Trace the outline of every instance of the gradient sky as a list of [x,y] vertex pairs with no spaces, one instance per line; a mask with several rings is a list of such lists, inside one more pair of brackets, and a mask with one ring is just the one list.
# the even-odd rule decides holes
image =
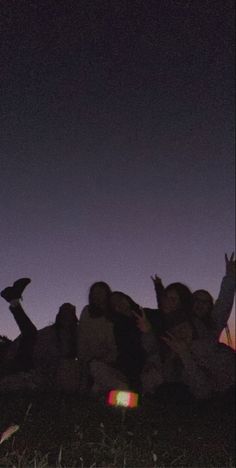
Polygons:
[[[224,252],[232,253],[234,247],[234,2],[218,0],[153,0],[111,1],[105,0],[2,2],[0,15],[1,29],[1,112],[0,169],[1,261],[0,284],[2,289],[23,275],[33,278],[24,295],[24,306],[38,328],[53,322],[60,305],[68,301],[76,305],[78,316],[86,303],[89,286],[97,280],[107,281],[113,290],[121,290],[132,296],[140,305],[155,307],[155,297],[150,275],[158,273],[166,284],[176,281],[185,282],[191,289],[206,288],[216,297],[224,271]],[[0,332],[13,338],[19,332],[4,301],[0,302]],[[233,332],[234,317],[233,313],[229,323]]]

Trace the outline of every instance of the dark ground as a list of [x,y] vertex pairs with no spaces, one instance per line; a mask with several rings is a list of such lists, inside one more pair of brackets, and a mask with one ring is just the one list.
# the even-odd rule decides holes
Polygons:
[[215,399],[210,402],[192,403],[166,403],[154,400],[143,400],[138,408],[123,410],[119,407],[107,407],[103,401],[80,399],[76,396],[50,395],[28,395],[11,394],[0,396],[0,431],[2,432],[12,424],[17,424],[21,427],[13,436],[0,445],[0,467],[67,467],[93,468],[130,467],[235,467],[235,444],[234,440],[235,424],[235,400],[232,394],[220,399]]

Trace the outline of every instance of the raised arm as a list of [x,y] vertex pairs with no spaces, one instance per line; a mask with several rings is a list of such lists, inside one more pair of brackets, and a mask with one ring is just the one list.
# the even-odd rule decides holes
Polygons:
[[214,305],[212,312],[212,319],[214,323],[214,328],[218,338],[223,330],[226,326],[232,310],[234,300],[235,292],[235,277],[236,265],[233,251],[229,259],[226,253],[225,256],[225,263],[226,271],[225,275],[222,280],[219,295]]
[[156,275],[155,276],[151,276],[151,278],[153,282],[156,295],[157,303],[157,307],[160,308],[161,306],[161,300],[164,289],[164,287],[161,278]]

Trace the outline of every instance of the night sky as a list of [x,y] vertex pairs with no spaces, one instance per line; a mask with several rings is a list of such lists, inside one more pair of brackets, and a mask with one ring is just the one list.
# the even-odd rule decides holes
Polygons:
[[[89,288],[96,280],[107,281],[113,290],[122,290],[143,306],[155,307],[155,297],[150,276],[157,273],[166,285],[174,281],[184,282],[192,289],[205,288],[216,298],[224,271],[224,253],[234,251],[234,2],[230,0],[139,0],[125,1],[99,0],[26,1],[1,0],[0,5],[0,81],[1,85],[0,166],[1,263],[0,282],[1,289],[20,277],[29,276],[33,281],[24,294],[24,307],[38,328],[53,322],[60,305],[68,301],[76,305],[78,317],[86,302]],[[5,302],[1,300],[0,332],[14,338],[19,332]],[[232,331],[234,315],[230,321]]]

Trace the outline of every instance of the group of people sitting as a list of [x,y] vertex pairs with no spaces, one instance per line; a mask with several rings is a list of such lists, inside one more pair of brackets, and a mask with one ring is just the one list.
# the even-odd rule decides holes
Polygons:
[[229,258],[225,255],[226,272],[221,284],[219,295],[215,303],[209,292],[202,289],[192,293],[186,285],[176,282],[164,287],[159,276],[152,277],[157,299],[157,309],[143,308],[124,292],[112,291],[108,284],[101,281],[93,284],[89,292],[88,303],[82,311],[78,321],[75,305],[64,303],[59,309],[54,323],[38,331],[23,308],[21,302],[23,291],[30,282],[30,278],[21,278],[12,285],[2,290],[1,295],[9,304],[10,310],[20,330],[20,335],[13,341],[4,336],[0,336],[0,392],[12,390],[48,390],[76,392],[82,395],[103,394],[113,389],[134,391],[146,395],[157,395],[170,390],[174,393],[179,391],[194,398],[203,399],[233,389],[235,385],[235,352],[232,347],[219,342],[220,335],[227,324],[233,305],[235,290],[235,261],[233,253]]

